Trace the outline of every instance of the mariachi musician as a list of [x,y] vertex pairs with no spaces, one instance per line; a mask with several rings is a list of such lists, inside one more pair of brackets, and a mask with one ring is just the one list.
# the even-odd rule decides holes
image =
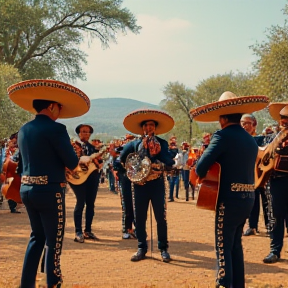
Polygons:
[[167,178],[169,181],[169,198],[168,202],[174,202],[174,195],[173,197],[174,192],[174,188],[176,185],[176,192],[175,196],[178,200],[179,196],[179,177],[181,164],[179,160],[179,150],[177,146],[177,140],[176,136],[172,136],[169,141],[169,148],[168,148],[171,155],[174,157],[175,163],[178,167],[178,169],[175,169],[171,171],[167,177]]
[[[10,210],[11,213],[21,213],[21,212],[17,210],[17,202],[20,203],[22,202],[20,196],[20,179],[18,174],[16,174],[16,171],[5,171],[5,176],[3,173],[3,184],[1,188],[2,192],[5,190],[7,194],[4,196],[8,199],[8,203]],[[12,160],[17,166],[16,162],[17,164],[19,160],[19,152],[17,142],[18,132],[12,134],[9,138],[9,140],[3,156],[3,163],[7,164],[7,169],[11,170],[9,166],[11,162],[6,162]],[[9,177],[13,177],[13,180],[8,184],[4,183],[7,181],[7,176]],[[11,169],[15,170],[15,167],[11,165]]]
[[135,221],[133,205],[132,189],[132,185],[131,181],[127,176],[126,170],[121,163],[120,158],[120,154],[124,147],[131,141],[135,140],[135,136],[127,133],[123,142],[121,146],[115,147],[115,144],[111,145],[110,153],[113,158],[113,170],[115,171],[120,183],[120,189],[122,212],[122,239],[136,239],[135,230]]
[[[131,261],[139,261],[145,259],[148,247],[146,238],[147,238],[146,228],[147,212],[149,206],[149,202],[151,201],[157,224],[158,244],[158,248],[161,252],[161,257],[163,262],[170,262],[171,259],[168,250],[166,207],[164,169],[170,168],[174,163],[173,156],[169,153],[167,141],[155,135],[169,132],[174,127],[174,121],[172,117],[161,111],[149,109],[142,109],[133,111],[125,117],[123,123],[125,128],[132,133],[143,135],[140,139],[132,141],[125,145],[120,155],[120,161],[124,164],[127,171],[127,175],[131,177],[130,170],[127,170],[131,167],[132,171],[143,164],[142,159],[146,164],[151,162],[149,174],[137,181],[133,178],[135,214],[136,220],[136,235],[138,242],[138,251],[131,257]],[[134,168],[133,159],[137,159],[136,154],[141,160]],[[132,158],[132,164],[128,161]],[[143,173],[142,168],[139,173]]]
[[250,113],[265,108],[268,103],[268,98],[264,96],[246,96],[238,97],[232,92],[224,92],[218,101],[191,110],[190,114],[196,121],[205,122],[213,122],[218,120],[222,129],[215,132],[208,146],[198,161],[196,167],[196,172],[199,178],[204,178],[212,165],[216,162],[220,163],[221,168],[219,194],[216,205],[215,226],[215,244],[218,266],[217,270],[216,287],[230,288],[228,287],[241,288],[245,288],[244,265],[243,252],[241,240],[243,227],[247,218],[248,218],[254,203],[254,170],[256,159],[258,152],[258,147],[253,137],[246,132],[240,125],[240,120],[243,113]]
[[[18,171],[21,176],[21,183],[20,194],[29,217],[31,228],[31,233],[24,260],[20,288],[35,287],[36,275],[44,245],[46,244],[45,270],[47,275],[47,288],[60,288],[63,280],[61,272],[60,263],[65,224],[65,188],[66,184],[65,167],[78,170],[78,159],[71,145],[65,125],[55,122],[59,118],[67,118],[81,116],[89,110],[90,104],[89,98],[77,88],[65,83],[53,80],[34,79],[21,82],[8,87],[8,93],[11,100],[22,108],[36,115],[34,119],[21,127],[18,134],[19,158]],[[80,163],[87,163],[86,159],[80,159]]]
[[[94,164],[99,168],[93,171],[83,183],[77,185],[70,182],[70,186],[74,193],[76,197],[76,204],[74,210],[74,214],[75,236],[74,241],[80,243],[84,243],[84,239],[97,240],[98,242],[99,238],[92,232],[92,224],[94,213],[95,202],[99,185],[100,177],[101,176],[100,169],[102,165],[103,161],[99,156],[93,159]],[[81,142],[81,156],[90,156],[95,153],[100,152],[93,145],[89,143],[90,136],[94,133],[93,127],[87,124],[80,124],[74,129],[79,138]],[[82,218],[84,207],[86,204],[85,221],[85,227],[83,232],[82,225]]]
[[288,140],[287,132],[288,130],[288,102],[275,102],[268,105],[270,116],[279,123],[280,133],[283,131],[287,135],[278,144],[275,148],[275,162],[270,177],[270,192],[272,196],[272,202],[273,216],[275,219],[275,224],[270,234],[270,252],[263,260],[264,263],[271,264],[279,261],[281,252],[283,247],[284,229],[284,222],[288,214]]

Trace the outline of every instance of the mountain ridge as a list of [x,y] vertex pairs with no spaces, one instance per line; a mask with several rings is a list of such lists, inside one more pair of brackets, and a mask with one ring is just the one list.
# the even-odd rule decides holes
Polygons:
[[90,139],[99,138],[105,141],[111,139],[115,137],[119,137],[123,136],[128,132],[123,125],[123,121],[126,115],[133,111],[137,109],[154,109],[161,110],[160,106],[142,101],[126,98],[120,98],[116,97],[114,98],[99,98],[90,100],[91,104],[88,112],[82,116],[68,119],[60,119],[57,121],[65,125],[66,125],[68,133],[73,138],[77,137],[77,134],[75,132],[75,128],[80,124],[88,124],[92,126],[95,132],[92,134]]

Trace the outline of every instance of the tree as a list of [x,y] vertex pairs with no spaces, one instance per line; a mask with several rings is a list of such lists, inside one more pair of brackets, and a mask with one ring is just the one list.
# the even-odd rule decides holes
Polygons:
[[257,75],[255,85],[261,93],[268,96],[271,101],[281,102],[287,100],[288,92],[288,69],[287,71],[288,63],[288,26],[281,27],[277,26],[273,26],[269,31],[268,40],[260,44],[259,43],[255,44],[252,48],[254,52],[259,58],[254,64],[255,74]]
[[196,86],[195,91],[194,100],[196,106],[204,105],[211,102],[218,101],[221,94],[226,91],[230,91],[239,96],[252,95],[256,93],[255,88],[253,84],[254,78],[254,74],[245,74],[240,72],[236,73],[231,72],[221,75],[212,76],[202,81]]
[[123,0],[0,0],[0,62],[12,65],[20,71],[23,79],[40,78],[59,78],[68,81],[68,80],[85,79],[85,74],[80,66],[86,62],[86,54],[79,49],[79,44],[84,41],[84,36],[88,36],[91,41],[97,37],[104,48],[109,47],[110,42],[116,42],[118,32],[127,33],[128,29],[134,33],[139,33],[141,27],[136,25],[136,20],[132,13],[126,8],[121,8]]
[[[191,108],[194,104],[194,97],[193,99],[194,91],[184,86],[186,85],[177,82],[170,82],[164,87],[163,92],[166,98],[162,101],[160,105],[161,105],[163,109],[169,112],[176,122],[174,130],[182,131],[181,136],[190,142],[192,141],[192,133],[193,127],[192,125],[193,121],[189,113]],[[188,122],[189,128],[188,127],[189,134],[185,134],[183,129]],[[185,117],[186,121],[183,121]]]
[[12,102],[9,98],[7,94],[7,87],[8,87],[16,82],[22,81],[19,72],[13,67],[9,65],[5,64],[0,64],[0,139],[8,137],[13,133],[17,132],[22,125],[33,117],[31,114],[20,108]]

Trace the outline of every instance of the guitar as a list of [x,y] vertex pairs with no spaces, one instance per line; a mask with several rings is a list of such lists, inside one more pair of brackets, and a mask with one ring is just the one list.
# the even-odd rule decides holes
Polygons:
[[254,172],[255,170],[255,189],[258,187],[264,187],[269,178],[271,173],[273,170],[275,159],[275,151],[279,144],[283,142],[284,138],[288,137],[288,128],[281,130],[275,137],[272,142],[267,145],[263,147],[259,147],[258,150],[258,154],[256,160],[255,167]]
[[67,167],[66,170],[66,174],[65,172],[66,180],[70,183],[75,185],[79,185],[85,182],[91,173],[97,169],[101,168],[97,166],[93,161],[93,159],[97,158],[101,156],[107,151],[107,147],[105,146],[103,146],[100,150],[100,151],[91,155],[90,154],[91,160],[92,159],[88,165],[79,165],[80,169],[75,171],[69,170]]
[[197,200],[196,207],[203,209],[215,211],[218,198],[219,190],[220,179],[221,167],[219,163],[215,162],[210,168],[207,173],[205,177],[201,179],[200,180],[195,171],[195,167],[193,167],[190,171],[190,173],[189,178],[191,182],[198,190],[198,196]]
[[3,196],[7,199],[11,199],[17,203],[22,203],[22,201],[20,195],[21,178],[19,174],[16,173],[17,165],[18,167],[18,162],[12,161],[9,156],[8,158],[7,156],[3,165],[2,170],[4,181],[1,188],[1,192]]

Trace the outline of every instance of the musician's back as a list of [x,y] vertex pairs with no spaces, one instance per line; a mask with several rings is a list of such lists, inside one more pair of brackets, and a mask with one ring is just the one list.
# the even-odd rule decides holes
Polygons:
[[[214,162],[218,162],[221,166],[221,173],[220,184],[219,199],[226,198],[242,197],[241,193],[237,192],[254,192],[254,167],[258,151],[258,147],[254,139],[239,125],[235,124],[236,125],[230,125],[221,130],[215,132],[208,147],[206,148],[197,165],[196,172],[201,178],[205,176],[209,168]],[[254,193],[252,193],[250,197],[254,197]]]

